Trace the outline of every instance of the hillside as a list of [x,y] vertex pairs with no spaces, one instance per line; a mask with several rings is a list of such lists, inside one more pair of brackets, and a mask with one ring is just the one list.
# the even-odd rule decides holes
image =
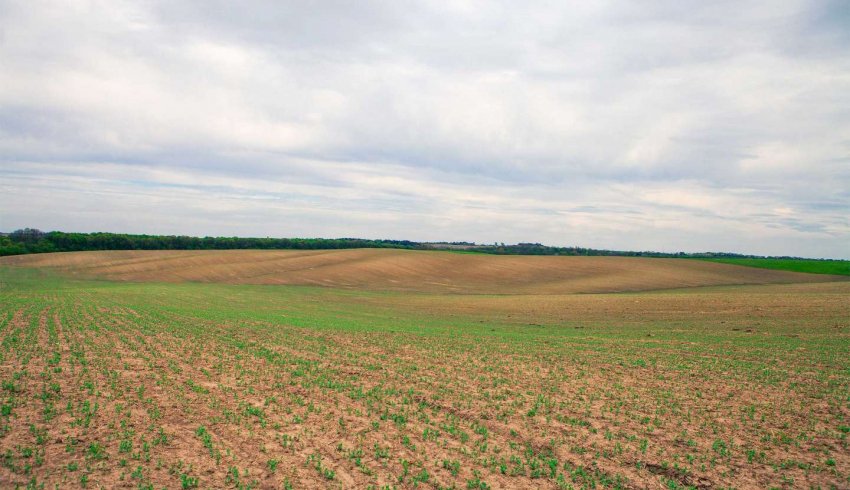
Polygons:
[[848,279],[837,276],[804,274],[693,260],[626,257],[502,256],[389,249],[295,250],[130,251],[70,252],[6,257],[0,258],[0,265],[45,268],[65,275],[121,281],[157,282],[209,282],[239,284],[286,284],[381,290],[502,294],[550,294],[636,291],[722,285],[822,282]]

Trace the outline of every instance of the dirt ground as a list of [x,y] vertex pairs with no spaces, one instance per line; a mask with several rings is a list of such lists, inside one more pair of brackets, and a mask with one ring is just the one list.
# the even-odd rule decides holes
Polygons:
[[267,251],[249,250],[205,251],[114,251],[41,254],[0,258],[0,264],[53,269],[67,275],[125,281],[206,282],[216,283],[313,285],[354,289],[467,293],[472,294],[553,294],[637,291],[721,285],[818,282],[849,280],[845,277],[807,274],[745,267],[696,260],[622,257],[503,256],[446,252],[384,249],[356,249],[352,250]]
[[0,293],[0,486],[130,488],[850,488],[850,282],[711,287],[634,293],[489,295],[364,291],[346,289],[204,284],[129,284],[23,276],[22,269],[6,268]]

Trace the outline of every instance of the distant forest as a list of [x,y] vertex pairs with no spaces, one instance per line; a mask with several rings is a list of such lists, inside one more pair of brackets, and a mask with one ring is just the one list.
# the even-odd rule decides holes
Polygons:
[[[504,255],[618,256],[666,257],[671,258],[763,258],[760,256],[713,252],[697,253],[669,253],[646,251],[626,251],[604,250],[580,247],[552,247],[537,243],[499,244],[486,245],[467,242],[451,242],[429,243],[400,240],[345,238],[330,239],[322,238],[255,238],[233,237],[201,237],[158,235],[142,235],[107,233],[69,233],[57,231],[45,232],[35,229],[27,228],[0,235],[0,256],[38,253],[107,250],[216,250],[239,249],[279,249],[296,250],[319,249],[386,248],[425,250],[448,250],[466,253],[480,253]],[[787,259],[792,257],[773,257]]]

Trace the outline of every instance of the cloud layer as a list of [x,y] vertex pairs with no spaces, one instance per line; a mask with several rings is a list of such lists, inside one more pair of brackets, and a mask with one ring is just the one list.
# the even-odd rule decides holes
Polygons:
[[261,236],[350,236],[423,240],[526,241],[607,248],[699,251],[712,250],[850,258],[850,9],[846,2],[779,1],[753,2],[527,2],[420,2],[0,2],[0,228],[28,227],[65,230]]

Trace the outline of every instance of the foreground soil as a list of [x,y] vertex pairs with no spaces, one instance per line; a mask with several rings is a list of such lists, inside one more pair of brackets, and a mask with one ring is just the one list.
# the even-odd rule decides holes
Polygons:
[[355,291],[316,287],[197,284],[124,284],[68,280],[21,268],[0,268],[0,487],[99,488],[845,488],[850,483],[850,282],[722,287],[643,293],[564,295],[470,295]]
[[478,294],[552,294],[618,292],[724,285],[848,281],[849,277],[807,274],[754,268],[694,260],[624,257],[503,256],[445,252],[384,249],[356,249],[352,250],[267,251],[249,250],[206,251],[114,251],[41,254],[0,258],[0,265],[46,268],[75,277],[100,278],[122,281],[203,282],[213,283],[313,285],[353,289],[442,292]]

